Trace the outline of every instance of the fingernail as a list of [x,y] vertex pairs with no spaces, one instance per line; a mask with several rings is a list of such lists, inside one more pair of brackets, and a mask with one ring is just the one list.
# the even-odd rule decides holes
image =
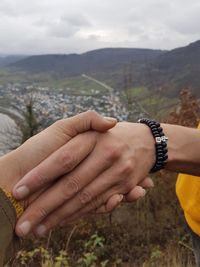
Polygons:
[[153,181],[150,181],[149,187],[151,188],[155,186],[154,185]]
[[141,189],[141,197],[144,197],[146,194],[146,190],[142,188]]
[[18,228],[20,232],[20,234],[21,232],[23,236],[25,236],[30,232],[31,228],[31,223],[28,221],[26,221],[24,222],[18,226]]
[[27,186],[21,186],[19,187],[14,190],[14,194],[17,199],[22,199],[26,197],[27,195],[28,197],[29,192],[30,192]]
[[119,194],[119,201],[118,199],[119,203],[123,200],[124,196],[123,194]]
[[110,122],[117,122],[117,119],[112,117],[103,117]]
[[42,225],[38,225],[35,230],[36,234],[41,237],[45,235],[47,230],[46,226],[41,224]]

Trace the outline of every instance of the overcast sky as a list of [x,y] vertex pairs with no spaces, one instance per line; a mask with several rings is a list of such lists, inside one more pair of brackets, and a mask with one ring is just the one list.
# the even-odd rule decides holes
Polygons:
[[200,39],[200,0],[104,0],[10,0],[0,0],[0,53],[9,54],[33,54],[56,53],[80,53],[98,48],[109,47],[133,47],[150,48],[171,49],[177,47],[186,45],[191,42]]

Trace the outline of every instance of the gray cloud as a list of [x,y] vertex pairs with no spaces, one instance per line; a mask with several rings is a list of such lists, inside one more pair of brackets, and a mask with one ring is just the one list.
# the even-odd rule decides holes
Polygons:
[[90,23],[84,16],[80,15],[66,15],[59,18],[46,22],[46,29],[49,34],[55,37],[67,38],[73,36],[79,31],[83,28],[92,26],[91,25]]
[[60,0],[36,0],[32,1],[22,0],[0,0],[0,53],[25,54],[58,53],[84,52],[85,51],[103,47],[141,47],[170,49],[176,47],[185,45],[200,38],[200,33],[199,29],[200,21],[200,4],[199,0],[188,1],[184,0],[103,0],[76,0],[72,1]]

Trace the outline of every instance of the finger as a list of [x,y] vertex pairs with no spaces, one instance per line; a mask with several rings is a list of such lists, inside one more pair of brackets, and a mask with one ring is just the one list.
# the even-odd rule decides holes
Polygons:
[[[92,199],[92,193],[98,194],[99,188],[99,182],[98,182],[94,192],[90,193],[83,189],[82,192],[81,190],[96,177],[105,170],[111,165],[111,160],[104,156],[104,157],[100,154],[93,151],[88,158],[81,163],[76,169],[69,174],[65,176],[61,179],[42,195],[33,202],[25,211],[19,220],[16,227],[16,231],[19,236],[23,236],[29,233],[33,227],[39,223],[53,211],[58,209],[62,204],[69,200],[66,205],[74,212],[83,206]],[[107,176],[106,179],[103,183],[103,189],[108,186]],[[71,198],[76,195],[77,195],[74,199],[70,201]],[[92,191],[94,186],[92,182]],[[81,191],[79,194],[76,193]]]
[[101,132],[107,131],[109,129],[115,126],[117,122],[118,121],[114,118],[106,117],[101,116],[101,115],[94,111],[89,110],[89,111],[84,112],[77,115],[73,117],[61,120],[56,123],[57,127],[62,129],[66,134],[72,137],[76,136],[77,134],[90,130],[95,130]]
[[[150,188],[154,186],[153,182],[151,178],[147,177],[140,183],[140,186],[137,186],[129,192],[129,197],[128,202],[132,202],[137,200],[145,196],[146,192],[145,188]],[[122,195],[118,194],[111,197],[106,204],[103,205],[95,211],[93,212],[99,214],[111,212],[119,206],[122,201],[127,201],[126,196],[125,194],[124,196]]]
[[127,199],[127,194],[124,195],[124,196],[120,194],[115,195],[110,198],[107,203],[106,203],[96,210],[94,211],[93,212],[98,214],[111,212],[112,211],[119,206],[122,201],[129,202],[133,202],[145,196],[146,192],[145,188],[150,188],[154,186],[153,182],[151,178],[147,177],[139,184],[142,186],[137,186],[130,191],[128,195],[130,196]]
[[93,209],[91,212],[87,212],[87,215],[85,209],[82,209],[77,213],[70,217],[72,218],[69,219],[64,219],[59,225],[62,227],[77,220],[82,218],[83,217],[92,215],[96,214],[100,214],[109,213],[113,211],[122,203],[123,199],[124,196],[121,194],[116,194],[112,196],[111,196],[106,203],[102,205],[94,211]]
[[[92,206],[92,211],[98,208],[108,200],[108,198],[115,194],[120,193],[125,194],[127,189],[120,185],[116,182],[123,178],[123,174],[127,178],[127,173],[120,173],[118,169],[119,167],[117,163],[116,166],[114,165],[98,177],[81,191],[78,194],[48,216],[44,221],[44,226],[42,221],[42,227],[39,226],[39,233],[41,228],[46,229],[51,229],[62,221],[66,216],[69,220],[75,213],[79,214],[79,210],[83,209],[84,212],[86,206]],[[110,190],[110,196],[104,195],[104,192],[108,192],[106,191]],[[20,232],[20,228],[17,226],[17,233]],[[82,215],[82,211],[80,214]]]
[[[148,177],[141,182],[140,184],[142,185],[140,186],[136,186],[129,192],[129,197],[127,200],[127,194],[123,195],[121,194],[117,194],[110,197],[107,202],[100,207],[95,210],[93,210],[90,212],[98,214],[107,213],[111,212],[119,206],[122,201],[132,202],[137,200],[145,196],[146,192],[146,191],[142,186],[147,187],[147,188],[152,187],[153,183],[151,179]],[[75,220],[80,219],[80,217],[84,216],[86,212],[85,209],[85,208],[81,209],[80,209],[78,213],[73,216],[69,219],[67,219],[67,223]],[[64,220],[63,225],[67,224],[66,223]]]
[[36,167],[24,176],[17,185],[13,188],[13,195],[17,200],[21,200],[29,196],[33,193],[42,188],[53,181],[58,178],[62,175],[67,173],[73,170],[83,159],[87,157],[90,152],[92,151],[95,146],[96,142],[96,132],[87,132],[77,136],[69,141],[69,142],[53,153]]
[[131,190],[130,191],[129,193],[124,196],[124,201],[129,202],[133,202],[145,196],[146,194],[146,190],[144,189],[148,189],[153,187],[154,185],[154,184],[151,178],[148,177],[144,179],[139,185],[140,186],[137,186]]
[[127,202],[133,202],[145,196],[146,192],[145,188],[150,188],[154,186],[153,182],[151,178],[147,177],[139,184],[142,186],[137,186],[130,191],[128,195],[129,196],[127,199],[127,195],[122,195],[118,194],[111,197],[106,204],[103,205],[95,211],[93,212],[97,214],[107,213],[111,212],[119,206],[122,201]]
[[[107,130],[115,126],[117,122],[115,118],[106,118],[100,115],[94,111],[87,111],[66,119],[59,120],[38,134],[34,136],[29,139],[18,148],[11,153],[11,158],[15,164],[17,160],[17,173],[19,173],[19,178],[21,178],[25,175],[31,170],[55,151],[68,142],[73,137],[80,133],[90,130],[96,130],[102,132]],[[24,159],[24,155],[26,155],[26,159]]]
[[154,185],[153,181],[150,177],[146,177],[139,185],[144,188],[150,188],[154,187]]
[[[110,209],[120,204],[122,200],[123,199],[122,197],[123,195],[118,193],[119,189],[117,187],[115,188],[109,189],[108,191],[103,193],[97,197],[96,197],[95,201],[95,205],[93,201],[89,203],[77,212],[73,214],[73,215],[69,217],[65,215],[63,215],[62,221],[58,224],[62,227],[70,223],[78,220],[84,217],[90,216],[92,212],[93,214],[94,212],[94,210],[99,210],[103,212],[104,214],[107,209]],[[49,219],[47,220],[45,220],[44,224],[47,229],[50,229],[55,226],[49,225]],[[104,203],[108,203],[110,198],[111,201],[113,202],[109,204],[110,206],[106,208]],[[38,234],[37,228],[35,232],[36,233]],[[117,196],[119,197],[117,201],[116,200]],[[120,203],[119,202],[118,200],[120,200]]]
[[140,186],[136,186],[136,187],[132,189],[129,193],[124,196],[124,201],[129,202],[133,202],[145,196],[146,192],[146,190]]
[[[94,209],[89,212],[88,206],[85,207],[81,209],[76,213],[68,218],[63,220],[60,224],[60,226],[64,226],[81,218],[84,216],[89,216],[89,213],[97,213],[95,214],[107,213],[112,211],[119,206],[121,202],[119,204],[118,200],[122,195],[123,197],[121,201],[130,202],[132,202],[137,200],[145,196],[146,192],[145,188],[150,188],[154,186],[154,184],[151,178],[147,177],[139,184],[139,185],[134,187],[129,193],[129,197],[127,200],[127,194],[121,195],[122,194],[117,194],[110,197],[107,202],[103,204],[98,208],[95,211]],[[111,200],[110,204],[107,203]]]
[[121,204],[124,196],[121,194],[118,194],[114,195],[108,199],[107,203],[103,205],[96,209],[93,213],[99,214],[108,213],[112,212],[115,209]]
[[[90,204],[89,204],[85,207],[81,209],[76,213],[68,218],[66,218],[59,224],[62,228],[70,223],[80,219],[83,217],[86,217],[90,215],[91,214],[98,214],[109,213],[113,211],[121,204],[123,200],[128,201],[124,198],[126,198],[126,195],[119,194],[115,194],[109,198],[106,203],[107,204],[102,204],[100,207],[95,210],[94,210]],[[142,187],[138,186],[137,186],[132,190],[131,191],[130,202],[131,202],[135,201],[144,196],[146,192]],[[101,197],[100,195],[99,199],[103,199],[102,195]],[[99,200],[95,202],[99,202],[101,200]]]

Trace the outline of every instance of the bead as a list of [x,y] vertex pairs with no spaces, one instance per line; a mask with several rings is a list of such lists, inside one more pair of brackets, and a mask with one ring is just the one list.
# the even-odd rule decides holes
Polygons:
[[166,163],[167,158],[168,160],[167,151],[168,153],[167,144],[167,137],[166,137],[160,124],[154,120],[146,119],[148,118],[145,118],[138,120],[138,122],[146,124],[150,129],[154,138],[155,138],[156,159],[156,163],[155,164],[151,170],[151,172],[155,172],[163,168]]
[[158,133],[160,132],[156,129],[158,128],[151,128],[151,131],[157,133]]
[[153,134],[154,138],[156,134],[158,138],[159,136],[160,138],[160,136],[158,132],[153,132]]
[[165,155],[163,158],[164,162],[165,161],[168,159],[168,155]]
[[150,121],[149,125],[153,125],[152,126],[156,124],[152,121]]
[[152,131],[155,130],[157,131],[157,127],[153,126],[151,128]]
[[165,155],[168,151],[168,149],[167,148],[163,148],[163,152]]
[[155,167],[159,170],[162,169],[163,165],[164,164],[159,164]]

